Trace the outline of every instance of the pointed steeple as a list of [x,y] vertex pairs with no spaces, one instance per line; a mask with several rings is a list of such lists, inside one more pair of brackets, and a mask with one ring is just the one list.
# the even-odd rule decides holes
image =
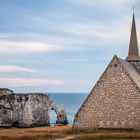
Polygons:
[[136,62],[140,61],[139,52],[138,48],[137,35],[135,21],[135,15],[133,12],[133,18],[132,23],[131,34],[129,47],[128,58],[127,56],[126,61],[131,62]]

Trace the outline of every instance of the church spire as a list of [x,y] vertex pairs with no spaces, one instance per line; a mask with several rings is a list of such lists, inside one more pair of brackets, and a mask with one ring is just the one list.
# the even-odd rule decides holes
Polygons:
[[133,12],[133,18],[132,23],[131,34],[129,47],[128,58],[127,56],[126,61],[131,62],[135,62],[140,61],[139,52],[138,48],[137,35],[135,21],[135,15]]

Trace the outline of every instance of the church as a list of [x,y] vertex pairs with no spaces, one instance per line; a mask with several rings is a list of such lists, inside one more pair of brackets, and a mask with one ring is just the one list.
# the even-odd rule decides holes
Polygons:
[[120,58],[119,57],[115,55],[93,88],[91,92],[83,103],[82,105],[76,114],[74,119],[73,130],[84,130],[82,131],[89,130],[107,129],[130,130],[140,130],[140,60],[138,47],[137,34],[135,22],[135,14],[133,14],[131,33],[130,40],[128,55],[125,60]]

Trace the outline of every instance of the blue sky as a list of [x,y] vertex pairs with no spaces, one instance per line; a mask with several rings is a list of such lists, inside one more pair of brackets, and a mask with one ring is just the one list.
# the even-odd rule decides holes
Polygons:
[[89,93],[112,58],[116,54],[122,58],[126,58],[128,50],[132,17],[132,6],[136,5],[136,19],[138,38],[139,40],[140,28],[140,4],[139,0],[65,0],[0,0],[0,87],[7,87],[12,89],[16,92],[82,92]]

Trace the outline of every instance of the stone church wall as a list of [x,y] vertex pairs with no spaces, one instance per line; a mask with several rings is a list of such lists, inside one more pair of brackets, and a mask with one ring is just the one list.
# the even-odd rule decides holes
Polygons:
[[114,58],[105,71],[83,104],[75,116],[73,127],[73,130],[85,130],[104,129],[140,129],[140,92],[138,87],[137,86],[125,70],[117,58],[118,57],[114,57]]

